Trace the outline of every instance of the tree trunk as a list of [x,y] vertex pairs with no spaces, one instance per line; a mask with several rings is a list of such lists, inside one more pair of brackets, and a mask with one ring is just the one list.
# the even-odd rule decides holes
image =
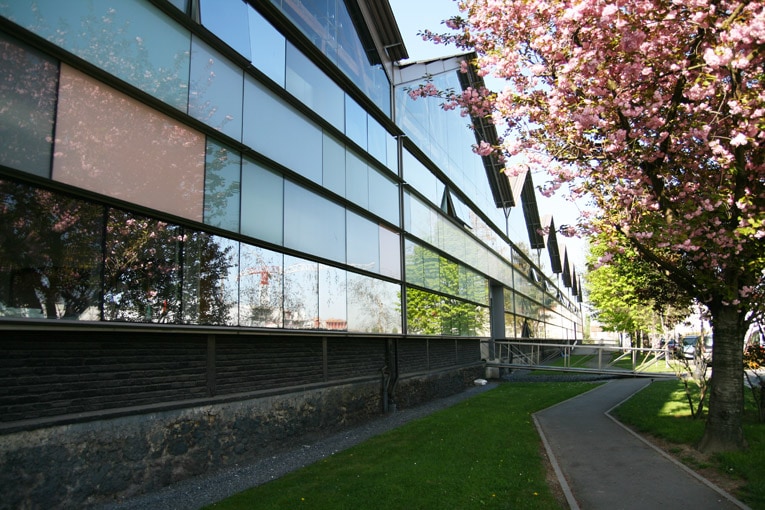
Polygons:
[[711,310],[714,341],[713,345],[712,372],[708,416],[704,434],[698,448],[705,453],[724,451],[741,450],[747,447],[743,433],[742,420],[744,399],[743,364],[744,315],[735,306],[722,305]]

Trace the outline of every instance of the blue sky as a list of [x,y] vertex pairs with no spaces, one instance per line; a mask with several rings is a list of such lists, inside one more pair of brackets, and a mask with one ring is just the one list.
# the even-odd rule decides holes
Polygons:
[[426,29],[439,33],[448,31],[440,22],[459,13],[456,2],[452,0],[389,0],[411,60],[421,60],[450,55],[457,53],[456,49],[424,41],[416,35],[418,31]]

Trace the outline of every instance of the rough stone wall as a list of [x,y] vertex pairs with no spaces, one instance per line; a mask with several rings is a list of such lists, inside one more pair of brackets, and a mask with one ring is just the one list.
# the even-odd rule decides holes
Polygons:
[[154,490],[183,479],[252,459],[289,447],[306,434],[330,432],[382,413],[381,388],[379,381],[311,390],[236,402],[38,429],[0,436],[0,509],[84,508],[95,504]]

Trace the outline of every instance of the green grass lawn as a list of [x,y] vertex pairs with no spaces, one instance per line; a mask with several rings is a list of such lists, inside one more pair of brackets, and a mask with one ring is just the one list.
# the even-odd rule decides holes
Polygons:
[[448,508],[537,509],[558,509],[562,508],[548,487],[541,443],[531,416],[535,412],[593,388],[592,383],[514,383],[505,384],[451,407],[383,434],[276,480],[241,493],[207,508],[224,509],[281,509],[288,508],[333,509],[387,509],[394,508],[419,509]]
[[[624,423],[629,425],[639,432],[652,435],[673,443],[694,446],[701,440],[704,429],[704,420],[692,420],[683,385],[680,381],[662,381],[653,383],[616,409],[611,413]],[[747,399],[744,421],[744,433],[750,447],[747,451],[712,455],[709,460],[712,466],[724,473],[740,478],[744,484],[742,490],[734,495],[754,509],[765,510],[765,424],[756,421],[756,412],[751,395],[748,391],[745,395]]]

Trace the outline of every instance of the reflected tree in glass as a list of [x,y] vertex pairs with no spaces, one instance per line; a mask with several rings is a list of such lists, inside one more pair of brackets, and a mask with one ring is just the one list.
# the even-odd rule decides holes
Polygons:
[[348,330],[354,332],[398,334],[402,329],[400,292],[400,285],[358,274],[348,272]]
[[104,208],[60,194],[10,181],[0,181],[0,316],[97,320],[100,289],[101,254]]
[[143,322],[177,322],[179,313],[181,282],[181,244],[184,240],[181,227],[116,209],[110,209],[106,229],[106,251],[104,259],[105,271],[104,319],[109,320],[121,320]]
[[238,242],[201,232],[187,230],[183,242],[183,322],[195,324],[224,325],[238,325],[238,284],[237,280],[238,260]]

